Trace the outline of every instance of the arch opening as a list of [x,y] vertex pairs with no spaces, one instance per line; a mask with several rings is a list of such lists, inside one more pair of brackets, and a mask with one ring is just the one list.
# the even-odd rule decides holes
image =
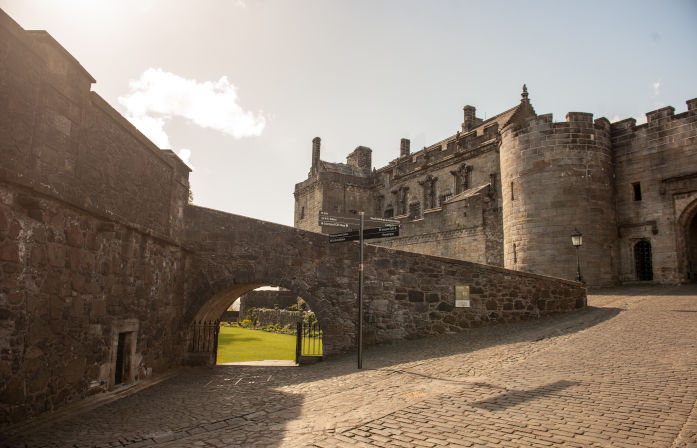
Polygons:
[[697,282],[697,200],[694,200],[683,208],[675,224],[676,246],[678,258],[678,273],[680,282]]
[[[310,306],[312,299],[307,300],[294,291],[276,285],[252,283],[232,285],[215,294],[203,304],[195,315],[188,338],[189,343],[188,364],[226,365],[240,363],[257,363],[262,362],[275,365],[295,365],[299,358],[298,347],[318,358],[322,356],[322,334],[319,324],[319,318]],[[312,339],[311,345],[307,342]]]
[[687,266],[687,280],[691,282],[697,282],[697,214],[695,212],[685,228],[685,235]]

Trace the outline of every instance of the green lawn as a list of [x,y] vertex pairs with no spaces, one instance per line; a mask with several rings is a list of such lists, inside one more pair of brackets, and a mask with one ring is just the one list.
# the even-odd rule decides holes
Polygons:
[[296,337],[292,335],[286,335],[235,327],[221,327],[218,339],[217,363],[262,360],[295,360]]

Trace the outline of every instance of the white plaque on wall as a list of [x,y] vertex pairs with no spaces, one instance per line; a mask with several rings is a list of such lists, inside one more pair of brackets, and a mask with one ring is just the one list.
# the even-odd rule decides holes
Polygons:
[[463,285],[455,285],[455,307],[471,307],[470,300],[470,293],[469,286]]

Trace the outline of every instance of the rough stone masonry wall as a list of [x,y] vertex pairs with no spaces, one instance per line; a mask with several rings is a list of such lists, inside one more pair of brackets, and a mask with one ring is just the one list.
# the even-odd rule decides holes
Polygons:
[[[122,331],[135,331],[137,335],[132,380],[138,380],[176,366],[181,355],[179,321],[184,306],[182,302],[184,253],[177,247],[124,225],[82,211],[52,198],[29,195],[27,191],[0,182],[0,268],[3,272],[0,293],[0,421],[16,421],[34,413],[49,410],[92,393],[111,389],[114,380],[115,338]],[[32,197],[31,208],[26,208],[26,200]]]
[[170,152],[160,151],[90,89],[93,78],[56,42],[45,32],[26,32],[0,10],[0,422],[14,421],[113,386],[115,358],[119,331],[131,333],[133,351],[126,354],[131,367],[125,383],[177,365],[182,351],[181,319],[186,255],[178,244],[188,185],[188,169]]
[[593,121],[592,114],[569,112],[566,122],[553,123],[551,114],[539,116],[521,127],[512,124],[503,130],[500,159],[502,183],[504,239],[504,267],[551,275],[562,278],[576,279],[577,263],[575,248],[571,244],[570,236],[576,227],[583,235],[583,245],[580,249],[582,275],[591,287],[616,284],[618,271],[617,230],[613,188],[614,184],[609,122],[603,118]]
[[[186,209],[187,243],[195,253],[189,273],[192,285],[189,301],[198,319],[208,319],[230,303],[223,291],[248,289],[265,284],[279,285],[300,295],[316,314],[324,332],[323,346],[326,356],[353,350],[355,339],[355,329],[358,250],[358,243],[330,244],[326,235],[191,206]],[[579,283],[463,261],[436,257],[367,245],[365,252],[365,280],[366,342],[377,343],[450,331],[462,331],[466,328],[572,310],[585,306],[585,288]],[[456,285],[469,286],[472,305],[468,308],[455,308],[454,289]]]
[[[615,160],[617,207],[620,241],[620,281],[637,281],[633,249],[638,240],[650,241],[652,250],[654,282],[673,283],[695,280],[688,277],[688,259],[686,251],[686,237],[692,212],[697,202],[697,98],[687,101],[687,111],[676,115],[673,107],[669,106],[646,114],[648,123],[638,126],[633,118],[612,124],[612,142]],[[640,183],[641,200],[634,200],[633,183]]]
[[[373,246],[367,251],[364,293],[366,303],[366,340],[370,343],[380,343],[397,339],[417,337],[427,335],[462,331],[469,328],[519,320],[582,308],[586,305],[585,288],[578,283],[469,262],[385,249]],[[470,308],[455,308],[454,289],[456,285],[468,287],[470,292]]]

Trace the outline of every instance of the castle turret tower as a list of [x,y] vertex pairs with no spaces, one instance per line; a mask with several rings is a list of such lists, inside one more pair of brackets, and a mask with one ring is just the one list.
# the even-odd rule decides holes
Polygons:
[[[577,253],[571,242],[571,235],[576,228],[583,234],[583,244],[579,249],[582,277],[591,287],[616,284],[618,261],[616,213],[613,192],[613,170],[610,137],[610,123],[604,117],[594,121],[591,113],[569,112],[565,122],[553,123],[551,114],[511,122],[503,129],[500,151],[501,177],[503,197],[504,249],[504,264],[506,268],[550,275],[573,280],[577,277]],[[527,89],[524,89],[521,104],[529,105]]]

